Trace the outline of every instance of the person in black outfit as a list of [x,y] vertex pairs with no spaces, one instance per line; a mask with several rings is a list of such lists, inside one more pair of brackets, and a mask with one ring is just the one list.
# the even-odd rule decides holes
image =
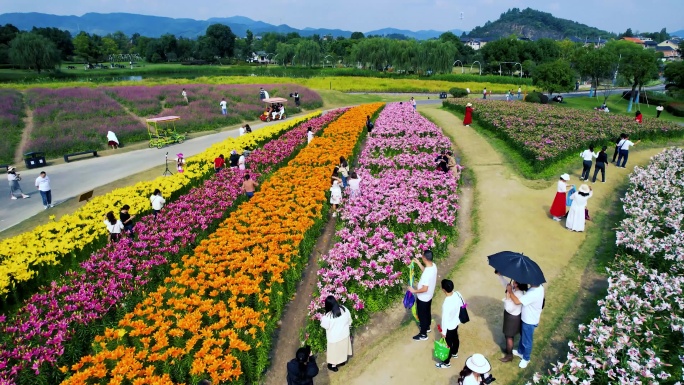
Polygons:
[[612,163],[616,163],[616,159],[619,153],[619,145],[622,140],[626,137],[626,134],[622,133],[619,138],[614,142],[616,143],[615,150],[613,156]]
[[124,226],[124,231],[129,235],[132,233],[134,225],[132,221],[135,217],[136,216],[129,213],[130,207],[129,205],[123,205],[120,211],[120,220]]
[[446,156],[446,152],[444,149],[441,153],[435,160],[436,165],[437,169],[441,171],[446,173],[449,170],[448,165],[448,157]]
[[605,168],[609,162],[607,161],[608,157],[606,152],[608,147],[603,146],[597,157],[594,172],[592,183],[595,183],[599,170],[600,170],[603,184],[605,182]]
[[237,152],[236,150],[232,150],[229,159],[230,167],[233,168],[237,168],[240,156]]
[[315,361],[315,357],[311,354],[311,350],[308,346],[297,349],[296,356],[294,359],[287,363],[287,385],[313,385],[313,378],[319,373],[319,369]]
[[371,121],[370,115],[369,117],[367,114],[366,126],[368,133],[371,133],[373,128],[374,128],[374,124]]
[[294,96],[294,100],[297,107],[300,107],[300,97],[297,91],[296,93],[295,91]]

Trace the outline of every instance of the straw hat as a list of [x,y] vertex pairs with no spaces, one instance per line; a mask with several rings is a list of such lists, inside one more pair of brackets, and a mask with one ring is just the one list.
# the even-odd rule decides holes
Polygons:
[[491,370],[491,366],[488,360],[481,354],[475,354],[468,358],[466,362],[466,366],[474,372],[480,374],[485,374]]
[[11,166],[10,165],[7,169],[8,172],[14,171],[15,169],[15,167]]
[[570,177],[569,174],[565,173],[563,174],[559,177],[565,181],[569,181]]
[[579,190],[577,191],[584,193],[589,193],[591,191],[588,185],[586,184],[582,184],[579,188]]
[[472,103],[468,103],[467,102],[466,107],[472,107]]

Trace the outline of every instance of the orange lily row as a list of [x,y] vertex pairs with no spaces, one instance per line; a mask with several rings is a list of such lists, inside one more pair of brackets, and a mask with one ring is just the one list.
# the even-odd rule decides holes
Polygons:
[[103,383],[162,384],[194,383],[207,376],[214,383],[232,382],[251,383],[257,381],[267,366],[272,335],[285,305],[294,291],[308,257],[303,251],[310,250],[317,236],[314,229],[322,224],[322,216],[332,167],[338,163],[340,156],[349,157],[357,144],[367,116],[378,110],[382,104],[376,103],[352,108],[331,124],[290,162],[271,176],[248,202],[243,203],[211,236],[196,247],[194,255],[184,255],[182,265],[174,264],[165,284],[149,295],[120,321],[117,329],[107,329],[93,344],[94,354],[86,356],[70,368],[61,368],[65,372],[72,372],[62,385]]

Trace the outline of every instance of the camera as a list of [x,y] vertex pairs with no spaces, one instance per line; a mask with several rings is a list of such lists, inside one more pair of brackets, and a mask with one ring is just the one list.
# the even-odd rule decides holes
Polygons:
[[483,379],[482,382],[487,385],[492,383],[493,382],[497,380],[491,374],[487,373],[488,374],[483,375]]
[[292,93],[290,93],[289,96],[291,98],[295,95]]

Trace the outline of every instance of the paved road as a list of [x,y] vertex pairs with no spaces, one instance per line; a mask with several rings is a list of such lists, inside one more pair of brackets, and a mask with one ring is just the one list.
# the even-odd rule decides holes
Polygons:
[[[165,160],[165,153],[169,151],[169,161],[175,160],[175,154],[181,152],[187,157],[195,155],[209,147],[213,144],[240,135],[237,128],[188,140],[182,144],[176,144],[161,149],[149,148],[113,155],[82,160],[74,162],[21,171],[22,180],[20,184],[24,192],[32,198],[12,200],[9,197],[9,185],[6,180],[0,181],[0,227],[0,231],[7,229],[35,215],[44,210],[39,192],[34,186],[35,179],[41,171],[46,171],[51,181],[53,204],[58,204],[68,199],[76,197],[95,188],[163,164]],[[278,122],[251,124],[254,130]],[[170,168],[175,174],[174,165],[170,161]]]

